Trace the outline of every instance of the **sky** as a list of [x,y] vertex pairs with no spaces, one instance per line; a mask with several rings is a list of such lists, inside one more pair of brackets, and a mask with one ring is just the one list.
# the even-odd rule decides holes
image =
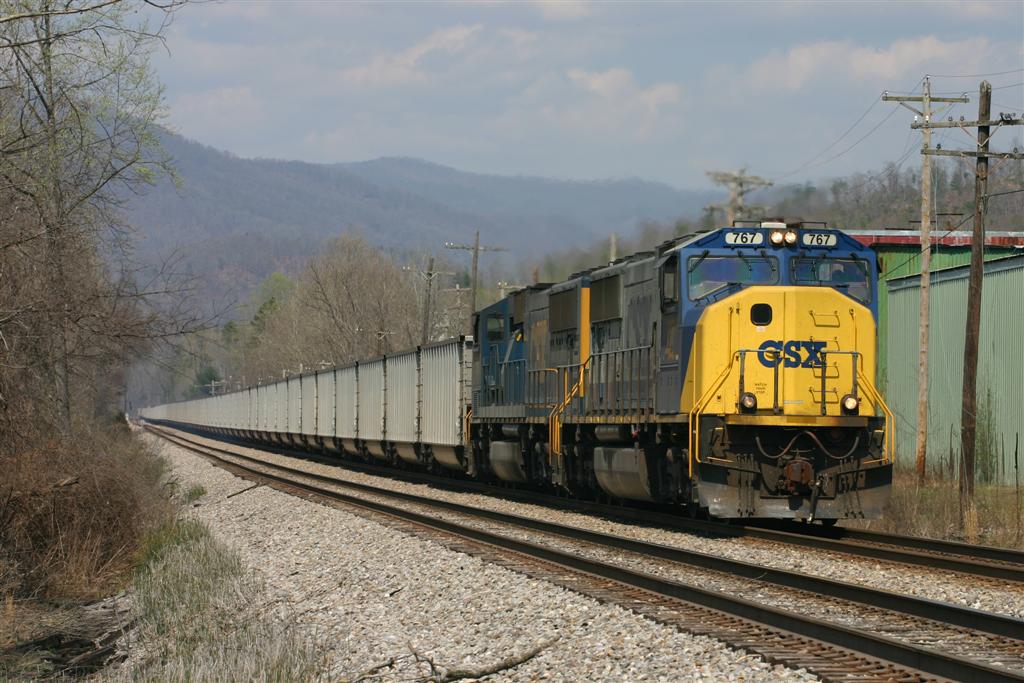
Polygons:
[[[968,94],[972,101],[942,114],[976,118],[980,74],[993,83],[993,111],[1024,111],[1024,2],[922,2],[626,3],[573,0],[381,3],[242,0],[189,5],[177,13],[154,65],[166,88],[169,128],[192,139],[243,156],[335,163],[389,156],[416,157],[474,172],[576,179],[641,178],[697,190],[711,186],[706,171],[745,168],[779,183],[801,182],[881,169],[887,162],[919,163],[920,132],[909,129],[913,113],[880,99],[883,92],[920,92],[923,76],[930,73],[933,93]],[[966,132],[954,128],[936,137],[947,148],[970,146]],[[1002,133],[992,147],[1013,146],[1012,134]]]

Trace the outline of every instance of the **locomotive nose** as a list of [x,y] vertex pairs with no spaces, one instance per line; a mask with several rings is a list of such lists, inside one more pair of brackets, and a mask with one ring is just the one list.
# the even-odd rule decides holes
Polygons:
[[869,311],[831,288],[795,287],[752,287],[738,294],[733,309],[735,328],[732,351],[739,355],[740,365],[734,406],[726,412],[750,412],[748,396],[753,396],[758,411],[781,415],[834,416],[873,413],[873,405],[862,405],[863,398],[859,393],[858,376],[874,374],[874,348],[863,348],[859,340],[873,340],[874,323]]

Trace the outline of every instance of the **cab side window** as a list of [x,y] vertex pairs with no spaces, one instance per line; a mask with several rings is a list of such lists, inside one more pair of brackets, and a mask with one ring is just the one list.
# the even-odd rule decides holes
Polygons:
[[678,256],[674,254],[665,261],[661,268],[660,278],[661,296],[662,307],[670,306],[678,302],[679,296],[678,261]]
[[492,314],[487,317],[487,327],[486,332],[488,341],[500,341],[505,335],[505,321],[504,316],[497,314]]

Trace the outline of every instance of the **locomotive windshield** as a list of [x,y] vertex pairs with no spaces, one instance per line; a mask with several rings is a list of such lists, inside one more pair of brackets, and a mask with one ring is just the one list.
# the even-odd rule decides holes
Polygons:
[[710,256],[702,255],[691,257],[688,262],[688,279],[689,299],[696,300],[710,296],[727,288],[732,285],[771,284],[778,282],[778,266],[775,257],[737,255],[733,256]]
[[868,263],[861,259],[809,258],[800,257],[792,260],[792,274],[794,283],[802,285],[830,286],[839,289],[864,304],[870,303],[871,291]]

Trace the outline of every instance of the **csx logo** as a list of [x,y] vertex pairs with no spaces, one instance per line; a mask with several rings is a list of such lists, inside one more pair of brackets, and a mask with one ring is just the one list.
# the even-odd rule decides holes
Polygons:
[[769,340],[762,343],[759,348],[758,358],[762,365],[771,368],[783,361],[786,368],[802,367],[806,368],[821,367],[823,360],[820,355],[827,345],[825,341],[795,341]]

